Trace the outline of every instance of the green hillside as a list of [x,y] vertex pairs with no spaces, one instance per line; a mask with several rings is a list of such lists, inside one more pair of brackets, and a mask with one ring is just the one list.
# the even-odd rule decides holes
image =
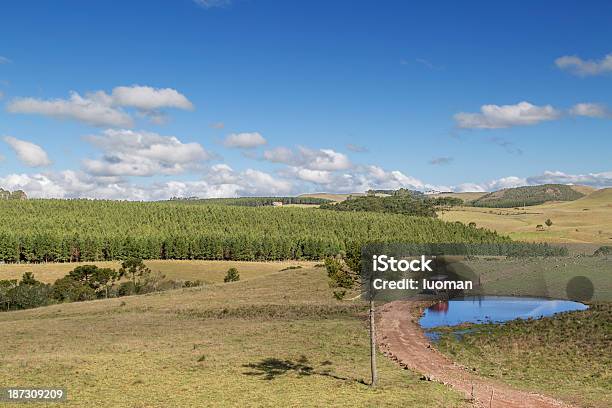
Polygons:
[[568,185],[558,184],[546,184],[536,186],[527,186],[504,189],[487,194],[471,202],[472,206],[479,207],[508,208],[538,205],[550,201],[575,201],[585,195]]

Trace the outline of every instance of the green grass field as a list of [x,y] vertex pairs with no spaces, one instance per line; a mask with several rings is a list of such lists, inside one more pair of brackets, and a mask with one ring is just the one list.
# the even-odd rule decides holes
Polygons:
[[[334,300],[323,268],[308,267],[278,272],[278,264],[273,264],[267,272],[253,273],[250,280],[156,293],[148,295],[58,305],[23,311],[0,313],[0,342],[4,350],[0,357],[0,384],[63,386],[68,389],[69,401],[64,406],[136,407],[199,406],[368,406],[455,407],[468,406],[461,395],[440,384],[420,380],[417,374],[403,370],[385,358],[379,357],[381,386],[374,390],[364,384],[369,375],[369,347],[364,304]],[[200,279],[215,281],[202,270]]]

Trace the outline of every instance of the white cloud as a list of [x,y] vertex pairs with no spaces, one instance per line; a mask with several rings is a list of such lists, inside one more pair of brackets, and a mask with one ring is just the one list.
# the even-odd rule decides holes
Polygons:
[[241,176],[242,186],[242,190],[254,195],[261,194],[268,194],[275,195],[288,194],[292,188],[291,182],[286,180],[276,179],[270,174],[260,171],[252,169],[247,169]]
[[301,147],[299,149],[299,153],[303,162],[303,167],[316,170],[341,170],[351,167],[351,163],[346,155],[335,151],[331,149],[325,149],[313,150]]
[[16,137],[6,136],[3,139],[15,152],[20,160],[26,165],[30,167],[39,167],[51,165],[51,162],[45,150],[38,145],[33,143],[15,138]]
[[300,179],[304,181],[311,182],[317,184],[328,184],[332,182],[332,174],[328,171],[317,170],[313,170],[302,168],[294,168],[294,172],[296,176]]
[[454,117],[459,128],[474,129],[488,129],[505,128],[515,126],[533,125],[545,121],[557,119],[561,116],[561,112],[549,105],[541,106],[537,106],[525,101],[513,105],[482,105],[480,113],[467,113],[463,112],[455,114]]
[[68,170],[57,172],[30,174],[11,174],[0,178],[0,185],[9,190],[23,189],[31,198],[84,198],[130,200],[164,200],[174,197],[187,197],[194,196],[203,198],[249,196],[254,195],[285,195],[292,192],[292,183],[286,180],[278,179],[267,173],[252,169],[248,169],[239,173],[233,171],[228,165],[218,165],[212,167],[201,180],[189,181],[175,180],[144,185],[136,185],[119,178],[107,177],[97,177],[85,173]]
[[612,113],[603,105],[594,103],[580,103],[575,105],[570,109],[570,114],[578,116],[585,116],[589,117],[602,118],[611,117]]
[[278,147],[273,149],[264,151],[263,155],[263,159],[274,163],[291,163],[293,156],[293,150],[283,147]]
[[612,72],[612,53],[606,55],[602,60],[584,60],[576,56],[563,56],[556,59],[555,62],[558,68],[566,70],[575,75],[582,76],[589,76],[602,74]]
[[23,98],[15,98],[8,103],[7,110],[12,113],[38,114],[61,119],[71,119],[79,121],[95,126],[122,127],[130,128],[134,126],[133,118],[121,108],[126,107],[137,109],[141,115],[148,118],[155,123],[162,123],[166,121],[165,114],[159,109],[166,108],[175,108],[189,110],[193,110],[193,104],[183,95],[171,88],[156,89],[151,87],[134,85],[130,87],[121,86],[114,88],[110,95],[103,91],[90,92],[83,96],[73,91],[68,99],[55,99],[47,100],[29,97]]
[[99,159],[87,159],[83,161],[84,168],[88,173],[98,176],[152,176],[158,174],[178,174],[196,167],[200,162],[211,159],[212,155],[208,152],[198,143],[184,143],[175,137],[161,136],[152,132],[110,129],[105,131],[101,135],[89,136],[85,139],[102,150],[103,156]]
[[7,106],[7,110],[12,113],[39,114],[61,119],[73,119],[95,126],[126,127],[133,127],[133,120],[129,115],[120,109],[108,105],[98,100],[88,98],[84,98],[75,92],[71,92],[70,98],[66,100],[62,99],[44,100],[33,98],[17,98],[12,100]]
[[163,108],[174,108],[188,110],[193,110],[194,106],[185,96],[174,89],[168,88],[160,88],[158,89],[147,86],[134,85],[129,87],[124,86],[120,86],[113,89],[111,98],[113,105],[134,107],[138,109],[149,111],[157,110]]
[[274,149],[265,151],[263,155],[264,160],[279,163],[289,164],[293,166],[314,170],[333,171],[347,169],[353,165],[345,154],[337,152],[331,149],[311,149],[299,146],[295,152],[290,149],[282,147],[279,147]]
[[253,148],[264,145],[268,142],[266,140],[259,132],[244,132],[242,133],[233,133],[229,135],[225,138],[224,145],[231,148],[239,148],[248,149]]
[[526,179],[514,176],[509,176],[481,183],[463,183],[451,188],[452,191],[461,192],[489,192],[507,188],[511,188],[528,185],[529,183]]

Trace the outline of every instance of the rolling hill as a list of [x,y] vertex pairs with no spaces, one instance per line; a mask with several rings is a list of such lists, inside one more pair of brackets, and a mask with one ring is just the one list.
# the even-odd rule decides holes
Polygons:
[[527,186],[504,189],[487,194],[472,201],[470,205],[477,207],[504,208],[531,206],[545,203],[551,201],[574,201],[586,195],[569,185],[557,184],[545,184],[536,186]]

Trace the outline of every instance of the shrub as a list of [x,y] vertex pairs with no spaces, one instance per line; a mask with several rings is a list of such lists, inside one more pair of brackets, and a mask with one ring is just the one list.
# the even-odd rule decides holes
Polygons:
[[224,282],[229,283],[227,282],[232,282],[239,281],[240,279],[239,273],[237,269],[235,268],[230,268],[227,272],[225,277],[224,278]]
[[122,282],[117,290],[117,296],[128,296],[133,295],[137,293],[136,286],[132,281],[127,281],[129,282]]
[[611,254],[612,254],[612,246],[601,246],[595,251],[593,255],[596,256],[607,256]]

